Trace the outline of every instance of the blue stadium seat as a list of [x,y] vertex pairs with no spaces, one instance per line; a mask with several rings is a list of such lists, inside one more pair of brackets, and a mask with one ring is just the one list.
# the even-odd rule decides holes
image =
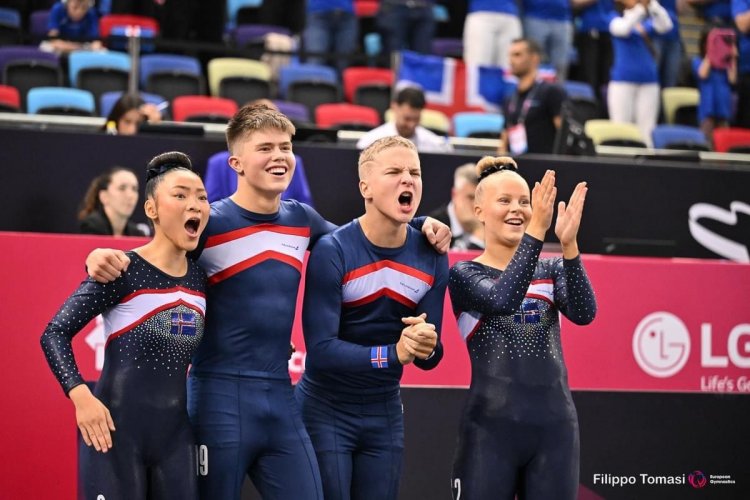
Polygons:
[[71,85],[77,86],[79,72],[84,69],[91,68],[107,68],[129,72],[131,66],[129,56],[123,53],[106,51],[81,51],[70,52],[68,60],[69,68],[69,76]]
[[710,151],[710,146],[708,140],[699,128],[681,125],[666,125],[662,124],[655,127],[652,132],[652,139],[654,147],[658,149],[684,149]]
[[[58,113],[56,110],[55,114],[74,114],[93,115],[95,111],[95,103],[93,93],[83,90],[64,87],[38,87],[29,90],[27,97],[27,109],[30,114],[42,112],[49,109],[62,110]],[[66,113],[64,110],[70,110]]]
[[453,115],[453,127],[454,135],[458,137],[470,137],[473,135],[491,135],[495,138],[499,137],[504,125],[504,116],[499,114],[476,112],[461,112]]
[[165,72],[178,72],[200,76],[202,75],[200,63],[196,58],[181,55],[165,54],[148,54],[141,57],[140,64],[140,82],[142,87],[146,87],[149,77],[156,73]]
[[287,90],[292,83],[302,81],[322,82],[323,83],[338,84],[337,71],[329,66],[313,64],[296,64],[287,66],[281,68],[279,78],[279,92],[281,97],[286,97]]
[[568,80],[563,83],[563,86],[567,93],[569,97],[573,98],[574,97],[579,98],[581,97],[596,100],[596,96],[593,87],[589,83],[585,82]]

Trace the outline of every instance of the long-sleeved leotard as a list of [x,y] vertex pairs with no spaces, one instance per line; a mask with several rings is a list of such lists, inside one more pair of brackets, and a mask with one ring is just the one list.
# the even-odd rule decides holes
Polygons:
[[84,383],[73,356],[71,340],[88,322],[99,314],[103,314],[106,342],[103,371],[93,393],[109,409],[117,431],[113,432],[113,448],[104,454],[82,444],[79,451],[80,486],[85,498],[130,499],[153,498],[197,498],[194,453],[195,441],[187,419],[185,377],[193,353],[202,338],[205,312],[205,272],[190,259],[185,277],[173,277],[164,273],[133,252],[128,252],[131,262],[127,271],[113,283],[101,284],[87,278],[68,299],[48,325],[41,339],[42,347],[52,370],[66,394],[75,387]]
[[449,291],[461,334],[467,343],[472,367],[472,380],[469,395],[464,411],[454,469],[454,497],[478,499],[491,498],[512,498],[516,492],[523,492],[526,498],[568,498],[575,496],[578,480],[578,440],[577,417],[569,390],[560,337],[559,312],[576,324],[589,324],[597,313],[593,291],[579,257],[569,260],[558,258],[538,260],[542,243],[526,234],[506,270],[501,271],[476,262],[459,262],[450,270]]
[[293,200],[281,201],[278,213],[260,214],[243,209],[229,198],[211,204],[211,215],[198,250],[192,254],[208,274],[208,313],[205,339],[196,353],[188,382],[188,410],[199,444],[206,447],[206,468],[199,476],[200,497],[239,500],[243,482],[248,474],[263,497],[300,500],[322,498],[319,474],[313,449],[295,404],[288,369],[289,346],[305,252],[322,236],[335,228],[310,207]]
[[[379,248],[366,239],[359,222],[355,220],[322,239],[312,252],[308,265],[303,313],[303,323],[307,350],[306,371],[296,391],[306,426],[314,444],[323,480],[325,499],[330,500],[365,498],[391,499],[397,497],[403,446],[403,422],[399,383],[403,370],[395,348],[404,326],[400,318],[427,313],[427,321],[434,324],[439,335],[448,271],[447,256],[437,254],[415,228],[409,227],[405,244],[397,248]],[[432,369],[442,358],[442,345],[439,341],[430,359],[413,361],[420,369]]]

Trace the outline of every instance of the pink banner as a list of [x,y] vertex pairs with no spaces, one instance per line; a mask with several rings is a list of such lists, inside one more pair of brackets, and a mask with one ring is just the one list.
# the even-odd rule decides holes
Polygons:
[[[704,260],[627,258],[587,256],[583,259],[595,290],[600,310],[594,323],[582,328],[563,320],[562,336],[572,390],[635,391],[750,392],[750,265]],[[0,326],[5,346],[0,352],[0,373],[4,381],[3,418],[0,435],[6,457],[34,457],[34,467],[28,466],[28,460],[9,460],[0,483],[0,491],[10,498],[50,498],[73,497],[60,493],[75,491],[76,464],[73,458],[77,433],[72,404],[65,398],[45,362],[38,340],[48,321],[85,275],[83,262],[90,249],[105,246],[128,249],[142,244],[140,239],[18,233],[0,233],[0,274],[3,284],[0,294]],[[408,366],[403,381],[404,385],[466,387],[471,382],[468,357],[447,299],[442,332],[446,357],[436,369],[426,372]],[[73,340],[76,357],[85,377],[97,380],[103,351],[99,327],[94,321]],[[293,336],[298,350],[290,362],[290,372],[296,380],[304,367],[304,349],[298,313]],[[451,263],[473,257],[469,254],[452,254]],[[39,481],[39,471],[44,471],[45,481]]]

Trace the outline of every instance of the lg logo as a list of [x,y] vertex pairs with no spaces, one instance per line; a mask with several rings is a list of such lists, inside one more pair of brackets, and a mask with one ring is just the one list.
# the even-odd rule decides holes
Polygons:
[[[640,367],[651,376],[662,378],[673,376],[685,366],[691,352],[691,338],[687,328],[680,318],[668,312],[661,311],[652,313],[642,319],[635,329],[632,341],[632,345],[634,357]],[[742,323],[733,327],[726,338],[726,355],[717,354],[717,350],[713,340],[713,328],[711,323],[702,323],[700,330],[700,362],[702,368],[727,368],[731,365],[741,368],[750,368],[750,324]]]
[[690,335],[684,323],[676,316],[667,312],[655,312],[645,317],[637,326],[633,338],[633,353],[638,364],[645,372],[652,376],[662,378],[671,376],[680,371],[687,361],[690,351]]

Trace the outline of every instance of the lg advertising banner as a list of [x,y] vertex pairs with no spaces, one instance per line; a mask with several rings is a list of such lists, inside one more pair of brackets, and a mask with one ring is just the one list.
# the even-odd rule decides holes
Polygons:
[[[719,261],[585,256],[584,262],[596,292],[599,309],[596,320],[588,327],[578,327],[563,319],[562,336],[571,389],[575,390],[750,393],[750,265]],[[23,460],[9,460],[1,483],[0,489],[11,498],[58,498],[60,491],[74,491],[76,472],[75,454],[76,430],[72,405],[64,396],[47,366],[38,341],[48,320],[85,276],[83,261],[91,249],[104,246],[126,249],[140,245],[144,240],[20,233],[0,233],[2,287],[0,291],[0,329],[3,333],[4,348],[0,350],[0,375],[6,382],[3,400],[3,422],[0,431],[6,457],[30,457]],[[467,387],[471,381],[468,357],[447,299],[442,334],[446,356],[437,368],[427,373],[408,366],[403,379],[405,385]],[[102,365],[104,340],[101,322],[93,321],[74,339],[75,356],[85,378],[96,380]],[[298,310],[292,338],[298,349],[289,362],[291,378],[296,381],[303,371],[305,353]],[[450,256],[451,263],[476,256],[457,253]],[[54,471],[54,476],[39,482],[38,471]]]

